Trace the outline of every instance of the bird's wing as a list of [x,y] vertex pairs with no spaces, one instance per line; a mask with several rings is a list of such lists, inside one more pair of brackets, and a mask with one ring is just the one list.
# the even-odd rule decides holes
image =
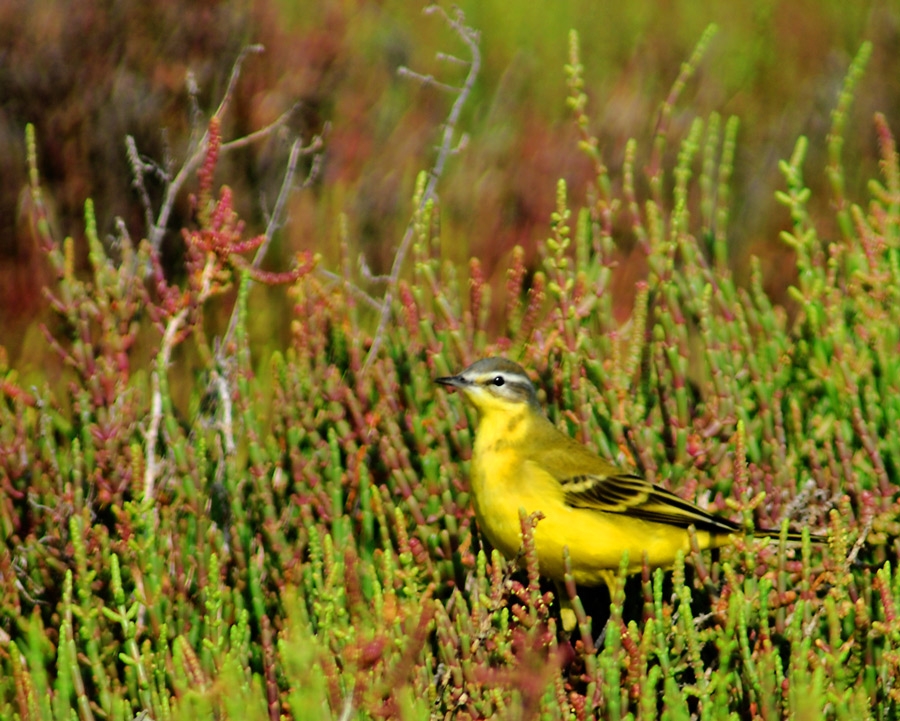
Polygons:
[[685,528],[691,525],[698,529],[716,533],[731,533],[740,530],[740,526],[728,520],[714,516],[660,487],[651,484],[639,476],[619,471],[612,475],[592,474],[582,474],[560,480],[565,502],[572,507],[590,509],[610,513],[620,513],[652,522],[667,524]]
[[640,476],[629,472],[598,456],[585,446],[564,434],[548,421],[539,426],[537,440],[534,445],[541,452],[533,451],[530,460],[552,476],[560,485],[565,503],[572,507],[597,510],[601,512],[626,514],[631,517],[686,528],[693,524],[696,529],[720,534],[740,531],[740,525],[706,512],[665,489],[650,483]]

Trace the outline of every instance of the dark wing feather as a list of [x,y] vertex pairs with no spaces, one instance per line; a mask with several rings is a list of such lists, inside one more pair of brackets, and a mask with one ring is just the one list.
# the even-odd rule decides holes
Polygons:
[[609,513],[621,513],[652,522],[663,523],[685,528],[691,525],[698,529],[715,533],[732,533],[740,530],[740,526],[728,520],[714,516],[660,487],[651,484],[639,476],[622,472],[611,475],[584,474],[560,480],[565,496],[565,502],[572,507],[591,509]]
[[[664,523],[684,528],[693,525],[696,529],[718,534],[741,532],[743,528],[738,524],[706,512],[672,493],[599,457],[586,447],[562,433],[546,419],[542,419],[533,430],[531,449],[535,449],[531,461],[550,474],[560,483],[566,503],[573,507],[592,509],[608,513],[623,513],[652,522]],[[780,538],[780,531],[773,529],[756,529],[753,536]],[[801,533],[788,532],[787,541],[800,541]],[[821,536],[810,536],[814,542],[824,541]]]

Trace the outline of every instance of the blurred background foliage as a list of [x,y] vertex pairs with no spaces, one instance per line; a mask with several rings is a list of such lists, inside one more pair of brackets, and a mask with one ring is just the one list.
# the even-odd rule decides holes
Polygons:
[[[42,179],[55,235],[81,237],[83,201],[94,198],[101,239],[113,234],[115,217],[121,215],[134,238],[147,234],[125,155],[124,135],[133,135],[142,154],[158,161],[181,159],[192,128],[186,74],[195,76],[200,109],[208,116],[226,84],[233,60],[247,43],[263,43],[266,53],[247,62],[225,138],[259,129],[299,101],[293,127],[307,138],[330,124],[323,167],[312,192],[296,193],[268,263],[279,268],[296,249],[315,250],[336,270],[344,212],[350,258],[362,255],[373,272],[385,272],[409,217],[414,174],[432,163],[438,130],[450,101],[443,91],[397,76],[401,65],[448,83],[459,83],[464,70],[435,56],[435,49],[461,53],[461,44],[444,25],[424,16],[415,2],[327,0],[316,2],[80,2],[76,13],[59,1],[2,0],[0,8],[0,332],[11,358],[23,369],[44,367],[44,346],[33,331],[35,319],[48,320],[41,288],[50,276],[29,228],[23,138],[25,122],[36,124]],[[734,198],[729,233],[730,257],[739,282],[746,282],[751,253],[761,258],[765,288],[776,301],[784,301],[794,266],[777,232],[789,227],[789,214],[772,196],[783,184],[776,168],[802,133],[813,139],[806,167],[813,192],[825,184],[825,137],[845,69],[865,38],[875,47],[848,120],[845,178],[849,198],[860,198],[863,179],[875,176],[878,150],[870,119],[877,108],[895,128],[900,114],[900,5],[884,0],[850,3],[807,0],[697,3],[682,1],[531,3],[513,8],[501,0],[469,0],[458,3],[482,37],[483,67],[459,127],[469,135],[466,147],[451,161],[440,188],[443,255],[461,264],[478,256],[488,282],[501,286],[513,246],[523,245],[529,267],[536,267],[535,249],[552,212],[555,182],[565,177],[573,203],[582,201],[593,170],[579,150],[565,100],[563,73],[569,28],[579,30],[593,133],[614,179],[619,178],[627,138],[648,154],[660,104],[704,28],[713,21],[720,29],[672,119],[672,137],[683,137],[692,118],[713,112],[741,117],[732,189]],[[288,138],[284,135],[224,156],[219,172],[234,188],[241,216],[260,230],[281,181]],[[646,275],[645,263],[624,226],[617,238],[621,262],[613,287],[620,314],[632,306],[634,281]],[[260,343],[282,346],[289,338],[286,307],[278,291],[270,294],[252,332]],[[814,192],[810,212],[826,233],[833,228],[826,192]],[[167,268],[178,268],[184,248],[180,235],[170,230],[163,247]],[[169,226],[177,229],[191,219],[185,192]],[[504,299],[496,293],[494,312],[499,314]],[[80,242],[81,266],[86,267],[85,243]],[[673,165],[677,145],[670,145],[668,164]]]
[[[343,717],[469,718],[656,717],[856,718],[897,715],[900,578],[890,564],[900,544],[896,479],[900,461],[899,286],[900,164],[891,132],[898,123],[898,14],[896,4],[756,4],[699,8],[687,3],[508,7],[488,2],[463,6],[481,37],[484,65],[459,127],[469,138],[442,178],[436,212],[420,207],[404,277],[396,283],[381,353],[366,366],[376,315],[327,269],[380,296],[354,261],[361,256],[374,273],[387,271],[410,216],[416,172],[429,166],[451,100],[439,87],[397,77],[401,65],[456,85],[466,70],[433,55],[463,50],[448,26],[405,4],[129,3],[0,4],[1,285],[0,523],[7,545],[0,557],[0,716],[82,718],[310,717]],[[760,549],[742,539],[718,556],[689,554],[692,571],[638,578],[631,608],[587,598],[595,625],[611,619],[605,644],[594,650],[587,620],[574,642],[556,635],[552,592],[483,552],[465,489],[473,420],[455,398],[437,393],[430,379],[497,352],[520,359],[535,375],[552,420],[600,450],[716,511],[771,527],[785,520],[829,534],[827,546]],[[227,140],[262,128],[300,101],[291,129],[307,138],[327,130],[324,163],[312,188],[296,193],[266,266],[283,269],[299,249],[323,256],[291,287],[245,289],[234,344],[215,349],[236,296],[217,273],[237,270],[215,241],[242,243],[261,230],[283,178],[290,131],[220,157],[198,213],[183,191],[162,246],[162,271],[146,279],[151,252],[115,229],[118,215],[135,241],[147,233],[126,162],[124,135],[132,134],[144,155],[177,168],[223,94],[235,57],[252,41],[268,51],[248,59],[222,133]],[[588,132],[598,137],[613,202],[649,201],[606,229],[589,200],[595,174],[567,105],[568,29],[580,30]],[[711,20],[720,27],[682,93],[671,105],[664,169],[648,175],[661,103]],[[210,230],[212,201],[250,221],[245,234]],[[728,217],[725,254],[711,228],[719,215],[693,207],[709,191]],[[22,137],[33,120],[40,167],[29,193]],[[720,142],[732,114],[741,121],[734,163]],[[837,123],[832,116],[846,76],[856,83]],[[635,187],[628,187],[623,156],[633,136]],[[834,207],[829,178],[860,206]],[[64,361],[70,366],[65,389],[52,388]],[[52,237],[39,226],[43,193]],[[50,315],[44,284],[54,293],[57,314]],[[183,347],[198,354],[192,378]],[[187,75],[198,87],[193,115]],[[185,259],[181,227],[194,239]]]

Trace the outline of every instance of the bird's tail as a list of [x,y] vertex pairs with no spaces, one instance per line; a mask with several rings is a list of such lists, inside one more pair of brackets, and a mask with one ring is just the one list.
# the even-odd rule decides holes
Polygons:
[[[803,542],[804,532],[788,531],[784,533],[778,529],[756,529],[748,535],[759,538],[769,538],[778,541],[783,538],[788,543],[794,544]],[[819,534],[809,533],[808,535],[811,543],[818,544],[823,544],[827,543],[827,537]]]

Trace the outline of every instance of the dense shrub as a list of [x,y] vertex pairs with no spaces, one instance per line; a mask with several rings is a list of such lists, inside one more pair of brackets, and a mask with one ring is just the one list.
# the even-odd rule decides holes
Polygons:
[[[568,72],[571,109],[596,176],[588,205],[573,212],[562,180],[536,272],[516,249],[503,289],[488,286],[477,258],[461,269],[442,259],[437,207],[424,174],[417,185],[407,267],[378,299],[303,256],[291,272],[292,346],[255,360],[247,336],[257,317],[250,300],[250,281],[286,280],[257,272],[242,256],[266,240],[246,237],[227,188],[212,183],[218,149],[218,118],[210,123],[195,205],[196,225],[186,229],[186,280],[179,286],[166,279],[152,244],[119,236],[115,262],[97,235],[91,203],[84,212],[91,276],[74,273],[72,240],[58,244],[45,224],[31,138],[33,221],[56,277],[50,289],[60,328],[46,338],[68,368],[66,389],[24,387],[4,360],[0,385],[0,526],[5,542],[0,561],[0,716],[27,718],[97,717],[402,718],[776,717],[885,718],[896,716],[898,670],[896,474],[900,460],[900,304],[900,164],[887,122],[876,117],[883,169],[864,208],[843,195],[841,142],[846,107],[869,50],[866,45],[851,68],[828,141],[838,238],[822,238],[805,211],[810,195],[802,178],[805,138],[782,168],[794,230],[783,238],[797,253],[796,315],[769,303],[757,267],[748,288],[737,287],[727,263],[729,194],[738,121],[697,117],[677,147],[677,164],[665,170],[669,116],[700,55],[688,61],[663,109],[653,147],[628,143],[623,177],[610,179],[586,114],[577,44],[573,35]],[[492,353],[511,356],[532,370],[551,418],[578,438],[691,500],[751,524],[827,532],[828,544],[795,547],[740,538],[717,556],[693,553],[669,575],[646,572],[625,597],[590,604],[571,640],[556,627],[553,592],[536,577],[529,549],[529,519],[522,519],[528,571],[516,571],[485,548],[472,519],[466,483],[474,420],[457,399],[436,390],[431,379]],[[623,224],[646,256],[647,273],[624,324],[613,313],[610,285],[617,270],[613,230]],[[238,285],[235,331],[213,343],[203,313]],[[184,348],[198,361],[187,408],[175,406],[169,386]],[[502,328],[489,324],[490,293],[504,295]],[[151,337],[156,350],[152,362],[141,361],[133,349]]]

